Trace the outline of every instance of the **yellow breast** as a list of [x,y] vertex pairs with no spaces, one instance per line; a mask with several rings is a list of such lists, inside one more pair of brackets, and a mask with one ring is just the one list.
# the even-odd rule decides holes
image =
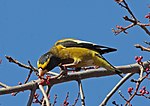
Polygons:
[[93,66],[94,65],[94,61],[93,58],[97,52],[95,52],[95,51],[84,48],[75,47],[71,47],[69,48],[61,49],[59,52],[59,57],[62,59],[70,59],[79,60],[78,64],[76,64],[76,67],[82,67]]

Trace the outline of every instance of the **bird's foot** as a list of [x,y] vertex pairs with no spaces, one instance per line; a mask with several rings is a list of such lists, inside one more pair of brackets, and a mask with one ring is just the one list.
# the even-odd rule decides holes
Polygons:
[[97,69],[101,67],[99,66],[96,66],[92,67],[82,67],[81,69],[86,71],[92,69]]

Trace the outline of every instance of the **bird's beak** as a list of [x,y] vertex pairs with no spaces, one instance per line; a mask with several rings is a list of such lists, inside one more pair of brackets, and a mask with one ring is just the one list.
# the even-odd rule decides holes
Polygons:
[[46,72],[46,70],[44,70],[41,68],[38,69],[39,75],[40,76],[42,76],[40,77],[44,76],[44,75]]

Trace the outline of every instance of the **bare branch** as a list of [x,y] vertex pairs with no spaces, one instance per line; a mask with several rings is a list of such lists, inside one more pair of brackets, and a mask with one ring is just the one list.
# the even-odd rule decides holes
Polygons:
[[[51,84],[50,82],[49,86],[54,86],[52,85],[57,84],[70,81],[76,80],[80,78],[81,80],[84,79],[96,77],[102,77],[107,76],[114,75],[117,73],[110,71],[105,70],[107,69],[89,69],[91,70],[77,72],[71,73],[70,73],[66,76],[56,79],[53,78],[57,76],[53,76],[50,80]],[[22,91],[27,90],[31,90],[33,86],[34,86],[40,82],[39,78],[38,80],[32,81],[25,84],[20,85],[11,87],[12,88],[1,88],[0,91],[0,95],[13,93],[14,92]],[[136,64],[133,64],[121,66],[115,67],[120,70],[125,74],[128,73],[139,73],[140,71],[140,69],[139,64],[135,63]],[[145,61],[144,63],[143,61],[143,66],[145,67],[149,67],[150,61]]]
[[36,84],[41,81],[39,80],[35,80],[37,81],[32,81],[25,84],[14,86],[6,88],[1,88],[0,91],[0,95],[13,93],[16,92],[18,92],[26,90],[32,90],[33,87],[38,85]]
[[[51,86],[47,86],[46,91],[47,96],[48,96],[51,88]],[[42,105],[43,106],[47,103],[45,102],[47,101],[43,100]]]
[[72,106],[75,106],[76,105],[78,100],[79,100],[80,93],[78,93],[77,97],[74,102]]
[[[10,56],[6,56],[5,56],[7,60],[8,58],[8,61],[16,64],[21,67],[28,69],[31,69],[31,67],[22,63],[15,59],[14,59]],[[37,71],[38,71],[38,70],[37,69]]]
[[121,1],[123,2],[125,6],[123,6],[130,14],[133,18],[134,20],[138,20],[136,18],[129,7],[125,0]]
[[133,106],[129,103],[131,102],[129,102],[128,101],[122,93],[120,90],[119,92],[118,92],[120,96],[124,99],[124,101],[128,102],[129,105],[129,106]]
[[121,79],[118,83],[109,93],[99,106],[105,106],[106,105],[108,101],[112,96],[119,88],[119,87],[123,85],[125,81],[129,79],[134,73],[128,73],[126,76]]
[[[30,61],[28,61],[29,65],[26,65],[22,63],[15,59],[14,59],[10,56],[6,56],[5,56],[7,60],[8,58],[8,61],[16,64],[21,67],[31,70],[33,70],[38,73],[38,69],[37,68],[32,66],[30,63]],[[47,73],[55,76],[59,74],[54,72],[53,72],[50,71],[50,72]]]
[[128,106],[126,105],[130,104],[131,100],[136,96],[134,95],[137,95],[138,90],[141,83],[146,77],[147,79],[147,75],[143,76],[143,73],[145,69],[144,68],[143,64],[141,64],[140,71],[141,69],[140,76],[140,77],[136,83],[136,88],[133,94],[132,93],[129,99],[129,101],[128,99],[124,106]]
[[142,51],[146,51],[150,52],[150,48],[147,48],[139,44],[138,44],[133,45],[137,48],[140,48]]
[[126,33],[124,34],[129,34],[125,31],[128,29],[135,26],[135,25],[136,24],[132,23],[131,24],[125,27],[118,28],[117,30],[113,29],[112,30],[113,34],[114,32],[116,36],[117,35],[122,32]]
[[8,86],[5,84],[1,82],[0,81],[0,86],[6,88],[7,88],[11,86]]
[[115,0],[116,2],[128,11],[128,12],[131,16],[131,18],[130,18],[127,16],[125,16],[123,17],[125,21],[127,21],[131,22],[131,24],[125,27],[118,28],[117,30],[113,29],[112,28],[112,32],[116,33],[114,34],[117,35],[122,32],[126,33],[127,34],[126,30],[136,25],[140,26],[148,35],[150,35],[150,31],[146,28],[146,26],[150,26],[150,23],[146,24],[140,22],[135,16],[129,7],[126,1],[124,0]]
[[79,80],[81,79],[77,80],[80,93],[81,101],[81,105],[84,106],[85,106],[85,98],[83,88],[81,80]]
[[57,95],[55,93],[54,97],[54,101],[52,105],[52,106],[56,106],[55,105],[57,102]]
[[50,106],[50,105],[47,94],[46,93],[44,90],[43,86],[41,85],[39,85],[39,89],[40,89],[44,97],[44,99],[46,102],[46,106]]
[[33,101],[35,92],[36,92],[37,86],[34,86],[32,90],[31,91],[30,96],[28,101],[27,106],[31,106],[31,105]]
[[144,43],[150,46],[150,42],[144,41]]

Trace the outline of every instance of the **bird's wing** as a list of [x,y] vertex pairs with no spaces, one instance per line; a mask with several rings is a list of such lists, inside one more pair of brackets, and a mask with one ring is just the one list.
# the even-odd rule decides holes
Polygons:
[[78,47],[85,48],[96,51],[97,52],[101,54],[103,54],[111,52],[118,50],[117,49],[104,46],[99,45],[89,42],[80,40],[72,39],[63,39],[58,41],[54,44],[56,45],[54,46],[61,45],[65,47]]

